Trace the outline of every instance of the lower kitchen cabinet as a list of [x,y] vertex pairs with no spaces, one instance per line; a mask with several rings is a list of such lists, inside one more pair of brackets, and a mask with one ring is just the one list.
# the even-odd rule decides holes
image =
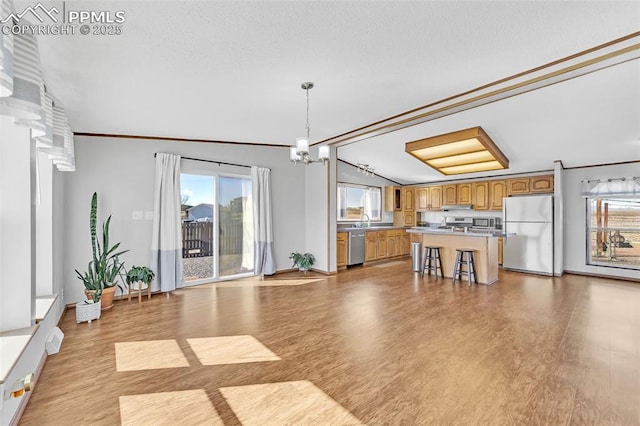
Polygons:
[[387,257],[387,240],[385,231],[377,231],[376,234],[376,259],[382,259]]
[[337,232],[337,267],[347,266],[348,256],[348,232]]
[[377,256],[377,232],[366,232],[365,243],[365,262],[372,261],[376,260]]
[[367,231],[365,238],[365,262],[367,262],[404,255],[408,255],[410,251],[411,235],[407,233],[404,229],[394,229],[396,230],[376,231]]
[[399,231],[403,233],[402,234],[399,238],[400,242],[399,244],[400,248],[400,252],[399,255],[409,255],[410,253],[410,235],[405,231]]
[[394,231],[385,231],[386,237],[386,257],[393,257],[399,254],[397,238]]
[[501,265],[503,264],[503,239],[502,237],[498,237],[498,264]]

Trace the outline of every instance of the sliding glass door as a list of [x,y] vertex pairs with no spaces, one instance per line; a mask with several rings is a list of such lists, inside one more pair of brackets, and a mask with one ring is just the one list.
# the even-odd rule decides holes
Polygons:
[[253,275],[253,221],[251,191],[251,179],[247,176],[198,171],[185,171],[181,176],[181,205],[184,281],[183,286],[205,283],[233,277]]

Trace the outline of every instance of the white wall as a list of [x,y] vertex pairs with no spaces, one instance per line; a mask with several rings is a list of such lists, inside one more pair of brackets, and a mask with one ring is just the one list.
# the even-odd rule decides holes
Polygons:
[[587,265],[586,260],[587,251],[586,220],[586,199],[581,197],[581,180],[588,180],[635,176],[640,175],[640,162],[630,163],[630,164],[573,169],[567,169],[563,171],[564,211],[565,222],[564,231],[564,259],[565,271],[570,272],[591,273],[626,278],[638,278],[639,274],[638,270],[633,270]]
[[53,225],[53,260],[52,271],[53,275],[52,284],[53,288],[52,293],[60,295],[59,303],[64,306],[65,271],[66,267],[65,260],[66,259],[64,242],[67,234],[65,227],[65,205],[66,201],[65,190],[65,175],[76,172],[59,172],[54,169],[52,178],[53,180],[53,198],[52,202],[53,216],[52,227]]
[[91,256],[89,228],[89,216],[90,198],[94,191],[98,192],[99,222],[104,221],[111,214],[111,237],[113,242],[121,242],[121,248],[131,250],[122,257],[127,265],[149,264],[152,220],[132,220],[133,211],[153,212],[153,195],[155,162],[154,152],[167,152],[189,157],[268,167],[272,170],[273,223],[275,256],[278,270],[288,269],[291,265],[288,258],[290,251],[305,251],[305,221],[305,166],[295,166],[289,162],[288,152],[285,148],[226,144],[111,138],[75,137],[76,172],[65,175],[64,268],[65,304],[82,300],[83,285],[75,274],[74,269],[84,270]]
[[47,154],[42,153],[38,153],[38,182],[39,186],[38,197],[36,201],[36,233],[37,237],[36,252],[36,296],[49,295],[53,294],[53,210],[53,165]]
[[[393,182],[375,175],[373,176],[367,176],[359,172],[357,168],[349,164],[342,161],[337,161],[337,181],[343,183],[350,183],[355,184],[381,187],[382,218],[382,222],[387,223],[393,223],[393,212],[388,212],[384,211],[385,201],[385,186],[399,186]],[[333,193],[336,193],[336,188],[333,188]]]
[[[305,251],[313,254],[316,259],[313,269],[330,272],[329,214],[330,197],[329,196],[329,186],[331,169],[329,165],[324,166],[320,164],[313,164],[306,166],[297,165],[305,170],[305,186],[304,198],[306,207],[305,240]],[[317,158],[317,152],[312,147],[311,154],[312,158]]]
[[3,207],[0,211],[0,250],[0,264],[0,331],[12,330],[32,326],[34,319],[35,274],[33,239],[35,235],[35,219],[33,215],[33,184],[32,180],[35,169],[35,156],[29,128],[16,126],[9,117],[0,116],[0,157],[2,164],[0,168],[0,203]]

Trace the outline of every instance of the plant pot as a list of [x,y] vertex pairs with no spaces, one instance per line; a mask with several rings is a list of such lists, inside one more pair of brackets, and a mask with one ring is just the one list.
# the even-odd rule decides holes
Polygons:
[[[113,287],[107,287],[103,288],[102,293],[100,300],[101,304],[101,309],[106,310],[111,309],[113,306],[114,295],[116,287],[112,286]],[[93,295],[95,292],[95,290],[85,290],[85,294],[88,300],[93,300]]]
[[113,308],[113,303],[116,287],[114,286],[111,287],[107,287],[103,288],[102,292],[101,301],[101,309],[103,310],[107,310]]
[[95,319],[99,319],[101,315],[101,307],[100,303],[88,303],[80,302],[76,304],[76,319],[77,323],[86,321],[90,323]]

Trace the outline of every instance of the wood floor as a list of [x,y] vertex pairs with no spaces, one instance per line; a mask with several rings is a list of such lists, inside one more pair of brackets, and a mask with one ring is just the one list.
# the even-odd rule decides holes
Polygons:
[[[337,424],[402,425],[453,424],[568,424],[627,425],[640,424],[640,284],[570,275],[558,279],[500,271],[500,280],[492,286],[472,286],[411,274],[408,260],[391,264],[350,269],[335,276],[293,285],[256,286],[250,281],[233,286],[204,286],[179,290],[167,297],[157,294],[150,300],[116,302],[115,307],[93,324],[76,324],[74,310],[67,311],[60,326],[66,335],[60,353],[49,357],[21,421],[21,425],[99,425],[176,423],[161,411],[193,413],[192,424]],[[199,360],[218,358],[219,354],[193,352],[218,347],[210,337],[240,336],[255,347],[251,356],[266,357],[265,361],[216,364]],[[160,361],[173,359],[169,352],[175,352],[179,363],[172,367],[157,365],[151,347],[118,354],[122,358],[141,356],[150,365],[117,370],[115,344],[167,340],[160,352]],[[136,415],[137,410],[151,409],[154,415]],[[297,274],[277,278],[307,278]],[[299,410],[289,416],[287,406]]]

